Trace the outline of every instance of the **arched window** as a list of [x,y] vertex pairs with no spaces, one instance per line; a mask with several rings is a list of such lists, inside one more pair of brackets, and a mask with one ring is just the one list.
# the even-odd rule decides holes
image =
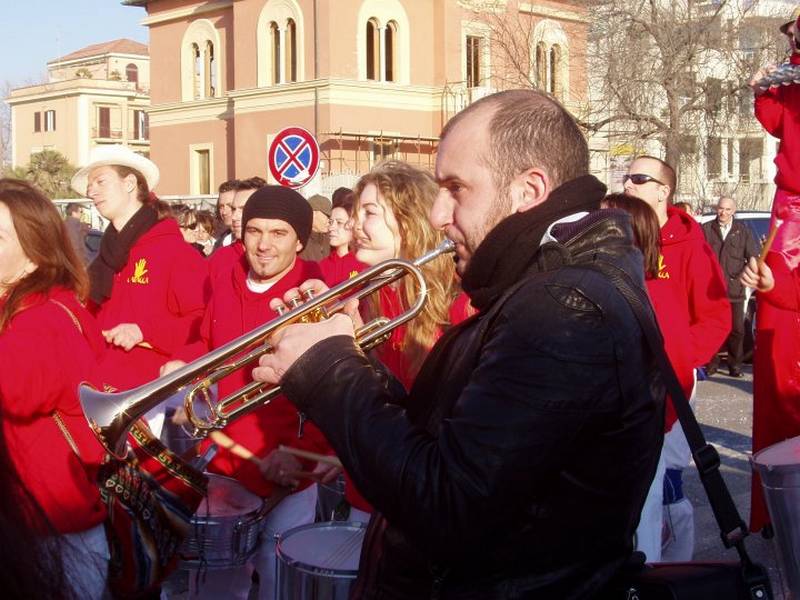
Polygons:
[[397,25],[393,20],[387,24],[385,31],[385,81],[395,81],[396,67],[396,55]]
[[131,63],[126,66],[126,81],[136,84],[138,88],[138,68],[135,64]]
[[546,89],[547,83],[547,56],[544,42],[539,42],[536,46],[535,62],[536,74],[536,83],[539,89]]
[[181,100],[186,101],[191,101],[218,96],[224,84],[223,74],[221,68],[223,47],[217,30],[211,22],[205,19],[199,19],[191,23],[184,33],[180,48],[181,72]]
[[560,46],[557,43],[550,48],[550,79],[548,92],[559,98],[562,94],[563,88],[563,84],[561,76],[561,61],[562,55]]
[[276,22],[270,22],[270,41],[272,56],[272,84],[277,84],[281,82],[281,46],[280,31]]
[[204,97],[214,97],[216,89],[215,68],[215,61],[214,46],[211,41],[206,41],[204,59],[204,66],[205,70],[204,77]]
[[287,77],[287,81],[293,82],[297,82],[297,30],[295,21],[291,18],[287,20],[287,25],[285,34],[286,54],[286,65],[285,72]]
[[358,59],[358,78],[362,81],[382,81],[399,83],[406,85],[411,83],[410,68],[410,28],[408,16],[401,0],[361,0],[356,23],[359,34],[356,40],[356,48]]
[[304,14],[297,0],[260,0],[263,4],[257,23],[257,41],[256,80],[259,87],[303,81],[305,76],[304,53]]
[[192,48],[193,66],[193,87],[192,85],[194,99],[198,99],[201,97],[202,83],[202,67],[203,67],[199,45],[194,42],[191,47]]
[[380,47],[379,34],[379,29],[377,23],[373,20],[368,20],[366,27],[366,78],[369,80],[379,80],[379,75],[376,69],[380,63],[379,54]]

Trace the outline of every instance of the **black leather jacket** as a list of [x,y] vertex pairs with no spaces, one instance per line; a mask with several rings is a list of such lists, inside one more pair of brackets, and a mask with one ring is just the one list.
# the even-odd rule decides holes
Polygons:
[[536,266],[494,305],[447,332],[434,347],[407,398],[399,396],[348,336],[330,338],[312,347],[286,372],[283,393],[321,427],[362,494],[383,514],[373,517],[362,551],[360,575],[354,598],[593,598],[632,552],[632,538],[662,445],[663,389],[638,325],[626,302],[602,274],[586,267],[601,259],[629,272],[643,288],[642,257],[633,247],[628,217],[615,211],[599,211],[557,233],[564,246],[545,245],[535,256]]

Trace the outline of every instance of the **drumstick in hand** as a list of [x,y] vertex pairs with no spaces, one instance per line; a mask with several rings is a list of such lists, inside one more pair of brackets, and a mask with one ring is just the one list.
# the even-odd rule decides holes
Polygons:
[[251,451],[220,431],[216,430],[209,433],[209,438],[220,447],[224,448],[240,458],[252,462],[257,465],[261,465],[261,460]]
[[782,225],[782,220],[776,218],[773,222],[758,258],[758,266],[760,271],[763,265],[767,255],[774,241],[778,228]]
[[308,451],[301,449],[283,445],[280,445],[278,449],[283,452],[302,458],[339,467],[343,467],[341,461],[335,456],[324,455]]

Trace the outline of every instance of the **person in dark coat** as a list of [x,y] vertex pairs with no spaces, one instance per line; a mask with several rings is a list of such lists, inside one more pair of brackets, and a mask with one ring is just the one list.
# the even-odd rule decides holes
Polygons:
[[330,253],[330,248],[328,232],[328,222],[331,216],[332,206],[331,200],[324,196],[316,193],[307,200],[313,210],[313,222],[312,231],[307,243],[299,256],[304,260],[318,262],[327,257]]
[[69,203],[66,208],[64,222],[72,245],[81,261],[86,265],[88,262],[88,256],[86,244],[86,239],[89,228],[88,225],[81,220],[83,209],[81,205],[77,203]]
[[[745,224],[735,220],[736,204],[733,198],[721,197],[717,206],[717,218],[702,225],[705,237],[718,259],[727,283],[728,296],[732,312],[732,329],[719,351],[727,350],[727,361],[730,377],[742,377],[744,329],[745,288],[739,279],[750,258],[759,254],[759,248],[750,230]],[[720,359],[717,353],[706,367],[707,374],[712,375],[718,371]]]
[[[354,309],[316,324],[290,325],[271,337],[276,353],[264,356],[253,373],[256,380],[281,383],[284,395],[320,427],[367,500],[376,508],[364,540],[359,573],[351,598],[595,598],[631,555],[633,532],[658,461],[663,431],[664,392],[637,318],[613,283],[597,269],[601,261],[619,271],[644,293],[643,259],[635,247],[628,214],[614,210],[598,211],[606,187],[590,174],[587,143],[573,119],[560,104],[536,90],[513,90],[487,96],[452,119],[443,131],[435,171],[440,191],[431,211],[430,221],[456,243],[456,268],[478,313],[447,331],[433,348],[408,395],[358,348],[353,337],[359,314]],[[306,282],[300,289],[323,288],[316,282]]]

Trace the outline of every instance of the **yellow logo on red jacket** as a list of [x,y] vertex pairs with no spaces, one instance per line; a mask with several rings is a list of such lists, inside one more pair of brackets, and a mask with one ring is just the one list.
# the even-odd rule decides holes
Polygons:
[[147,277],[148,271],[147,266],[146,259],[142,258],[135,263],[133,275],[126,280],[130,283],[143,284],[149,284],[149,277]]
[[658,275],[657,275],[659,279],[669,279],[670,275],[665,264],[663,255],[659,254],[658,265]]

